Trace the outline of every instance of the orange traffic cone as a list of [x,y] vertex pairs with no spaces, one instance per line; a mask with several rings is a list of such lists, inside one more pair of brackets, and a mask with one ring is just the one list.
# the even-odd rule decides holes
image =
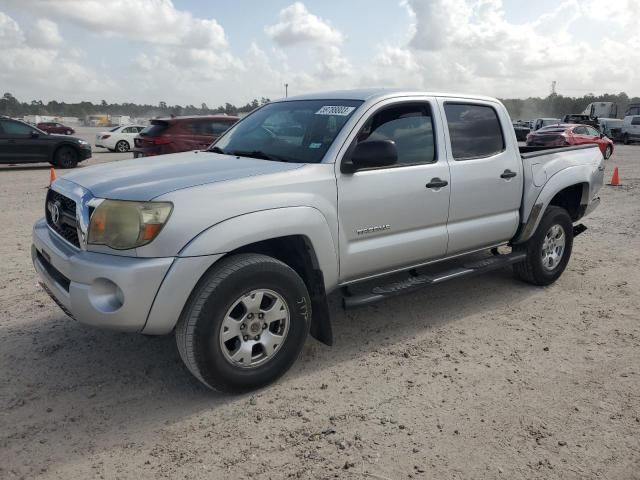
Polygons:
[[611,180],[611,182],[607,185],[614,186],[620,186],[619,174],[619,170],[618,167],[615,167]]
[[57,176],[54,168],[52,167],[50,170],[50,186],[57,178]]

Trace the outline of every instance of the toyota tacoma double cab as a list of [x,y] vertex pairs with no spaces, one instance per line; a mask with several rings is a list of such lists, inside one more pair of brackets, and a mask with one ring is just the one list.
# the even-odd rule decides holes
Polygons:
[[299,356],[308,334],[331,346],[333,339],[327,294],[342,295],[344,308],[362,306],[435,284],[510,266],[521,279],[535,285],[549,285],[562,274],[570,258],[574,236],[586,228],[577,222],[598,205],[604,167],[603,153],[594,144],[559,148],[519,147],[507,111],[499,101],[487,97],[379,89],[322,93],[285,99],[262,106],[230,128],[209,149],[93,166],[57,179],[47,191],[44,217],[33,228],[32,260],[44,288],[69,316],[93,326],[152,335],[175,333],[179,353],[191,373],[210,389],[240,393],[269,384],[285,373]]

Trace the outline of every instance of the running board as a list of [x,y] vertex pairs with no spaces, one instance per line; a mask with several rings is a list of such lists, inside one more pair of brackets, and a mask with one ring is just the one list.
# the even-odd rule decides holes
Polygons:
[[480,260],[467,263],[461,266],[435,274],[422,274],[411,276],[405,280],[375,287],[368,293],[350,295],[343,298],[343,308],[348,309],[371,304],[393,296],[411,292],[423,287],[439,284],[453,279],[464,278],[502,268],[526,260],[526,252],[513,252],[508,254],[497,255]]

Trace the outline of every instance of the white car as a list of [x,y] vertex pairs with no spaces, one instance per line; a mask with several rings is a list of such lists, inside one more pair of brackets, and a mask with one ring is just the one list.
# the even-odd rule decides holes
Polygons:
[[95,146],[109,149],[110,151],[125,152],[129,151],[134,145],[134,138],[146,127],[138,125],[129,125],[125,126],[118,126],[107,132],[101,132],[96,135]]

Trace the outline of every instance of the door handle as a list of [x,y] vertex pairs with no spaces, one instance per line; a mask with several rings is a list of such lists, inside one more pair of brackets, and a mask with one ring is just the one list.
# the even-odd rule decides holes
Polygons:
[[501,178],[506,179],[512,178],[516,176],[518,174],[508,169],[506,169],[500,176]]
[[431,179],[429,183],[426,184],[426,188],[432,189],[436,189],[444,187],[448,185],[448,182],[437,177]]

